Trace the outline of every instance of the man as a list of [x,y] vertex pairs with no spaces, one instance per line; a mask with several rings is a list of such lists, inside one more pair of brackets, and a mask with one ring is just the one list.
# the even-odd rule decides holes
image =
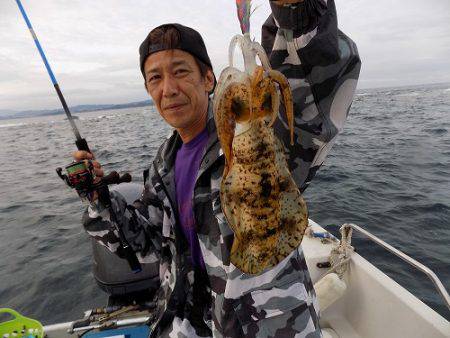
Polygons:
[[[321,337],[317,306],[313,287],[301,248],[296,250],[274,267],[254,276],[243,273],[231,264],[229,258],[233,234],[222,213],[219,192],[224,160],[217,137],[209,97],[216,83],[211,63],[202,39],[195,30],[176,24],[159,26],[151,31],[140,47],[140,60],[146,88],[162,117],[175,129],[172,135],[160,148],[151,166],[141,199],[129,206],[120,194],[112,192],[112,204],[115,218],[124,231],[128,241],[142,262],[159,266],[160,286],[156,296],[158,306],[150,325],[154,336],[172,337],[307,337]],[[283,121],[275,126],[277,136],[283,141],[289,153],[288,162],[293,176],[301,190],[305,189],[322,163],[337,134],[342,128],[352,100],[360,67],[360,63],[355,44],[338,30],[333,0],[307,0],[301,2],[291,1],[271,2],[272,14],[263,26],[262,42],[273,67],[288,76],[293,91],[294,101],[296,142],[294,146],[289,146],[289,134]],[[84,224],[88,233],[114,252],[118,246],[117,234],[111,230],[109,211],[99,206],[89,209],[84,218]],[[76,152],[75,159],[92,158],[91,154]],[[103,172],[99,164],[95,163],[97,175],[102,176]]]

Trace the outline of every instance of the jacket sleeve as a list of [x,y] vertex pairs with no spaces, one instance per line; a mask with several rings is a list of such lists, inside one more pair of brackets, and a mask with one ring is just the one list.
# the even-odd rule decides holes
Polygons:
[[276,134],[284,143],[288,151],[288,164],[295,181],[303,192],[324,161],[333,144],[338,133],[341,132],[353,99],[361,64],[355,43],[337,28],[336,10],[333,0],[305,0],[299,4],[279,6],[271,2],[272,14],[266,21],[262,28],[262,44],[269,57],[272,67],[283,73],[288,79],[293,93],[295,138],[293,147],[290,143],[289,133],[284,112],[280,113],[280,118],[275,126]]
[[121,256],[117,226],[121,228],[128,243],[137,254],[138,259],[142,263],[150,263],[159,261],[161,249],[162,237],[162,222],[163,204],[157,197],[157,195],[150,181],[145,184],[143,192],[140,199],[129,205],[123,196],[118,191],[111,191],[111,209],[105,209],[101,204],[97,203],[86,210],[83,216],[83,226],[88,234],[111,251]]

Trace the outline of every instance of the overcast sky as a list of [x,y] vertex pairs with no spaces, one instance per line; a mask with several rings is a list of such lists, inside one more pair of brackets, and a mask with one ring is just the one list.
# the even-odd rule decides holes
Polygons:
[[[21,0],[26,10],[69,105],[131,102],[147,99],[138,65],[138,47],[150,29],[162,23],[177,22],[193,27],[203,34],[216,74],[225,66],[229,39],[240,30],[233,0],[209,0],[197,1],[175,0],[156,1],[150,0]],[[384,0],[336,0],[340,28],[356,42],[363,62],[359,88],[367,88],[443,82],[450,82],[450,0],[407,0],[402,1]],[[0,110],[19,110],[56,108],[60,106],[59,102],[34,44],[14,0],[0,0]],[[253,3],[259,6],[251,20],[253,36],[260,41],[260,27],[270,12],[268,0],[257,0]]]

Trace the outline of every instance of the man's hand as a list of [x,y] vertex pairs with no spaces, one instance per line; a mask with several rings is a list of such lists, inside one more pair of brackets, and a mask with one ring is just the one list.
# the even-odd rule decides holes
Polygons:
[[[78,162],[84,160],[91,160],[92,163],[94,167],[94,170],[96,178],[95,178],[93,183],[98,183],[104,175],[104,172],[102,168],[100,163],[93,158],[95,158],[93,154],[86,151],[77,151],[72,154],[72,155],[74,162]],[[95,191],[93,194],[92,198],[92,202],[97,200],[99,194]]]
[[95,158],[93,154],[86,151],[77,151],[72,154],[75,163],[76,162],[81,161],[86,159],[91,161],[94,167],[94,171],[96,176],[96,178],[93,183],[97,183],[104,175],[104,173],[100,163],[99,162],[94,160],[94,158]]

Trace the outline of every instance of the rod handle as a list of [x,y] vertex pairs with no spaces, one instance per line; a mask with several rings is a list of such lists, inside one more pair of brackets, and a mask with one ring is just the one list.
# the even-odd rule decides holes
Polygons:
[[119,254],[122,254],[127,261],[129,265],[129,266],[133,273],[138,273],[142,271],[142,267],[138,259],[136,254],[131,247],[127,244],[123,245],[122,244],[121,251],[123,251]]
[[81,139],[77,139],[75,142],[76,145],[78,150],[82,150],[91,153],[91,152],[87,143],[86,139],[82,138]]

